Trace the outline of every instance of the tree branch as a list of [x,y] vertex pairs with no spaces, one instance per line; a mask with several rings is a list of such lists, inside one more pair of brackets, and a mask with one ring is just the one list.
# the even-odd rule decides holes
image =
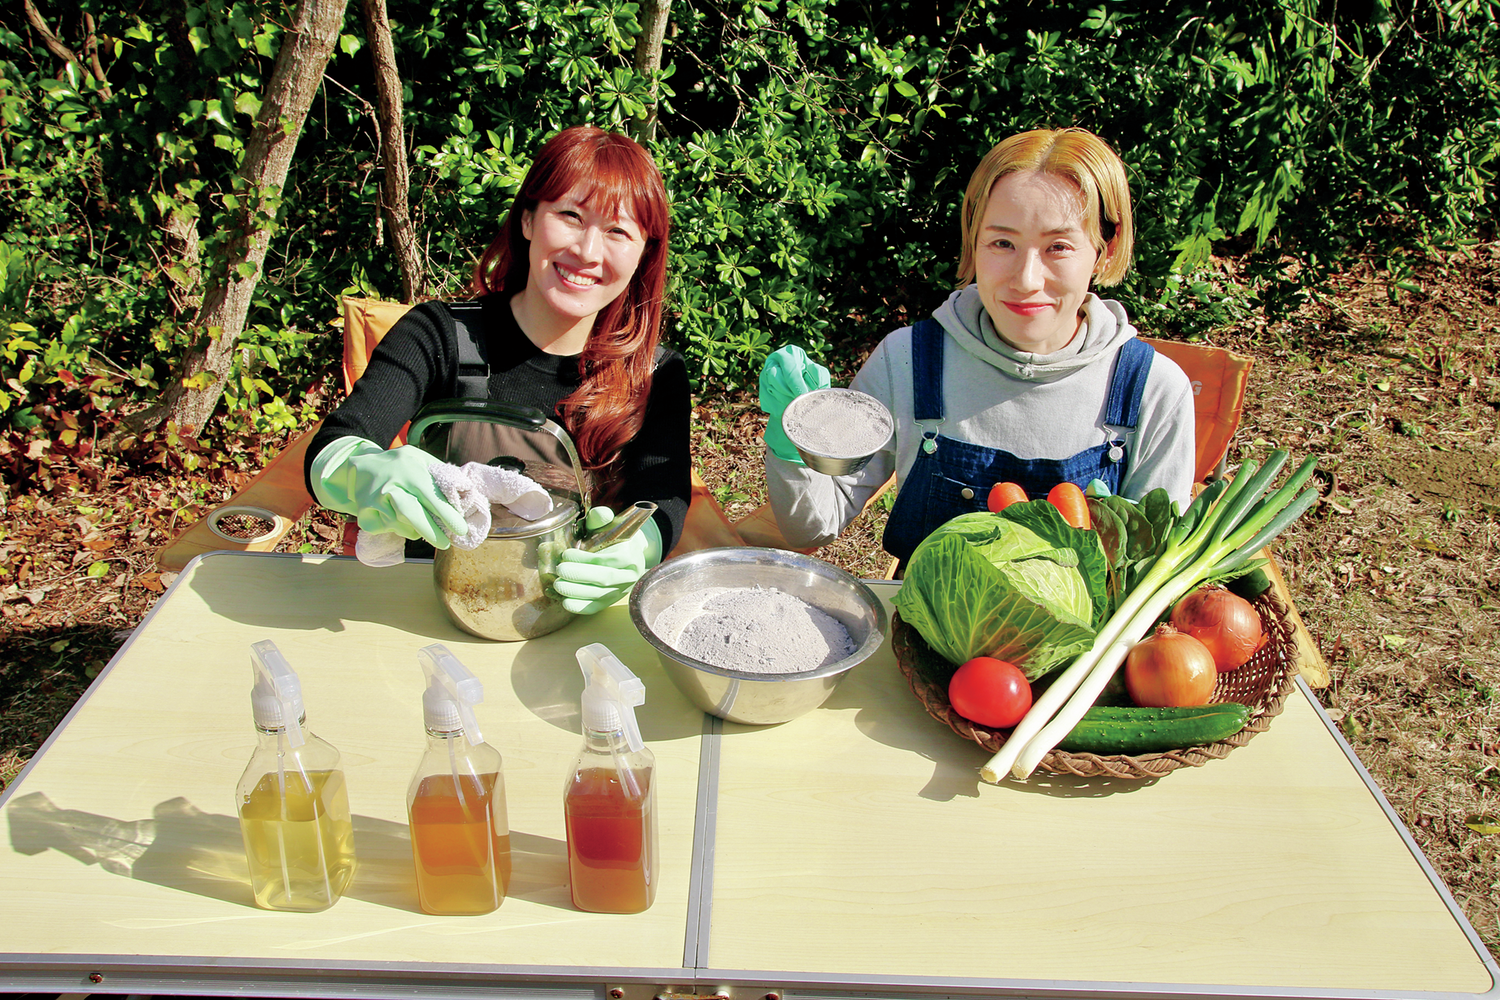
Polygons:
[[82,66],[78,55],[53,34],[32,0],[23,0],[24,13],[29,24],[41,37],[44,45],[56,58]]

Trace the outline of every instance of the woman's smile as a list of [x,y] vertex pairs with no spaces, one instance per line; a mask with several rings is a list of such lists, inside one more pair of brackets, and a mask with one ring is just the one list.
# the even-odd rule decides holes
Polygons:
[[565,282],[582,287],[591,287],[599,283],[599,279],[571,269],[558,262],[554,262],[553,267],[559,275]]

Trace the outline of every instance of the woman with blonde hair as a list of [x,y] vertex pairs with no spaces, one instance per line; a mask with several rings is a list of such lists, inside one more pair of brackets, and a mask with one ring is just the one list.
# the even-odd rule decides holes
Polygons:
[[895,433],[884,448],[855,476],[830,477],[807,469],[781,429],[780,416],[793,397],[829,384],[827,371],[795,347],[783,347],[769,357],[760,378],[761,408],[768,413],[766,468],[771,506],[786,540],[799,548],[827,544],[860,512],[873,492],[895,474],[898,489],[882,545],[903,562],[931,531],[957,514],[983,510],[993,484],[1014,481],[1036,499],[1064,480],[1083,487],[1098,479],[1113,492],[1135,499],[1160,486],[1183,507],[1190,499],[1194,458],[1193,389],[1182,370],[1138,339],[1122,305],[1094,294],[1090,287],[1118,284],[1128,269],[1133,246],[1131,205],[1124,165],[1104,140],[1082,129],[1032,130],[1003,140],[986,155],[971,177],[962,206],[959,287],[930,317],[885,336],[850,385],[884,402],[895,418]]
[[[488,374],[483,390],[490,400],[538,409],[569,432],[594,485],[592,519],[607,520],[610,505],[654,501],[658,511],[633,538],[595,553],[570,548],[563,555],[556,589],[574,613],[593,613],[614,602],[673,546],[685,520],[691,493],[689,381],[682,356],[659,346],[670,222],[668,201],[661,175],[645,148],[623,135],[583,125],[560,132],[544,143],[512,204],[501,232],[480,258],[473,278]],[[350,395],[325,422],[308,450],[308,487],[324,506],[358,516],[361,527],[445,548],[468,530],[461,512],[445,499],[429,471],[436,459],[412,445],[385,447],[425,403],[460,396],[460,333],[454,310],[440,301],[414,306],[384,337]]]

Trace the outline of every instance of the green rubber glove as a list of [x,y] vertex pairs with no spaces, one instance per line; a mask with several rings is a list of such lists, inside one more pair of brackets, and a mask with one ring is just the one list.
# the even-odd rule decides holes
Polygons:
[[759,376],[759,406],[769,419],[764,435],[766,447],[779,458],[800,465],[804,464],[795,447],[786,436],[782,427],[782,414],[794,398],[811,391],[830,387],[830,375],[827,368],[812,361],[800,347],[784,346],[769,355]]
[[[627,593],[646,570],[660,562],[662,554],[662,539],[654,519],[648,519],[628,538],[596,552],[591,552],[569,547],[560,554],[554,589],[568,612],[580,615],[592,615],[614,604]],[[610,507],[596,506],[590,509],[586,521],[587,532],[596,531],[608,524],[615,516]]]
[[317,500],[325,507],[356,516],[362,530],[380,533],[391,532],[408,539],[422,538],[439,550],[449,548],[451,537],[462,537],[469,530],[461,512],[444,498],[429,470],[439,460],[411,444],[386,450],[368,439],[350,435],[337,439],[324,447],[313,462],[310,477]]
[[[1097,498],[1108,497],[1112,495],[1110,488],[1102,480],[1095,478],[1088,485],[1084,490],[1085,496]],[[1126,501],[1136,505],[1139,501],[1128,498],[1122,497]]]

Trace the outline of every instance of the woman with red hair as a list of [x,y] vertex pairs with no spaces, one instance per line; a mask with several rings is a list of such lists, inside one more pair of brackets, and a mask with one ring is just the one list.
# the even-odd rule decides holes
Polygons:
[[[512,204],[501,232],[480,258],[473,277],[489,369],[487,399],[541,410],[570,433],[593,483],[593,501],[602,505],[653,501],[658,512],[634,538],[593,554],[570,548],[563,559],[556,588],[570,611],[589,614],[613,603],[673,545],[681,532],[690,499],[689,384],[683,357],[659,346],[670,220],[664,182],[649,153],[627,136],[582,125],[560,132],[543,145]],[[458,325],[448,304],[431,302],[416,306],[391,328],[347,400],[332,413],[312,442],[306,467],[309,488],[324,506],[357,515],[363,529],[391,532],[444,549],[467,530],[463,517],[434,484],[429,468],[438,460],[412,445],[384,448],[425,403],[460,396]]]

